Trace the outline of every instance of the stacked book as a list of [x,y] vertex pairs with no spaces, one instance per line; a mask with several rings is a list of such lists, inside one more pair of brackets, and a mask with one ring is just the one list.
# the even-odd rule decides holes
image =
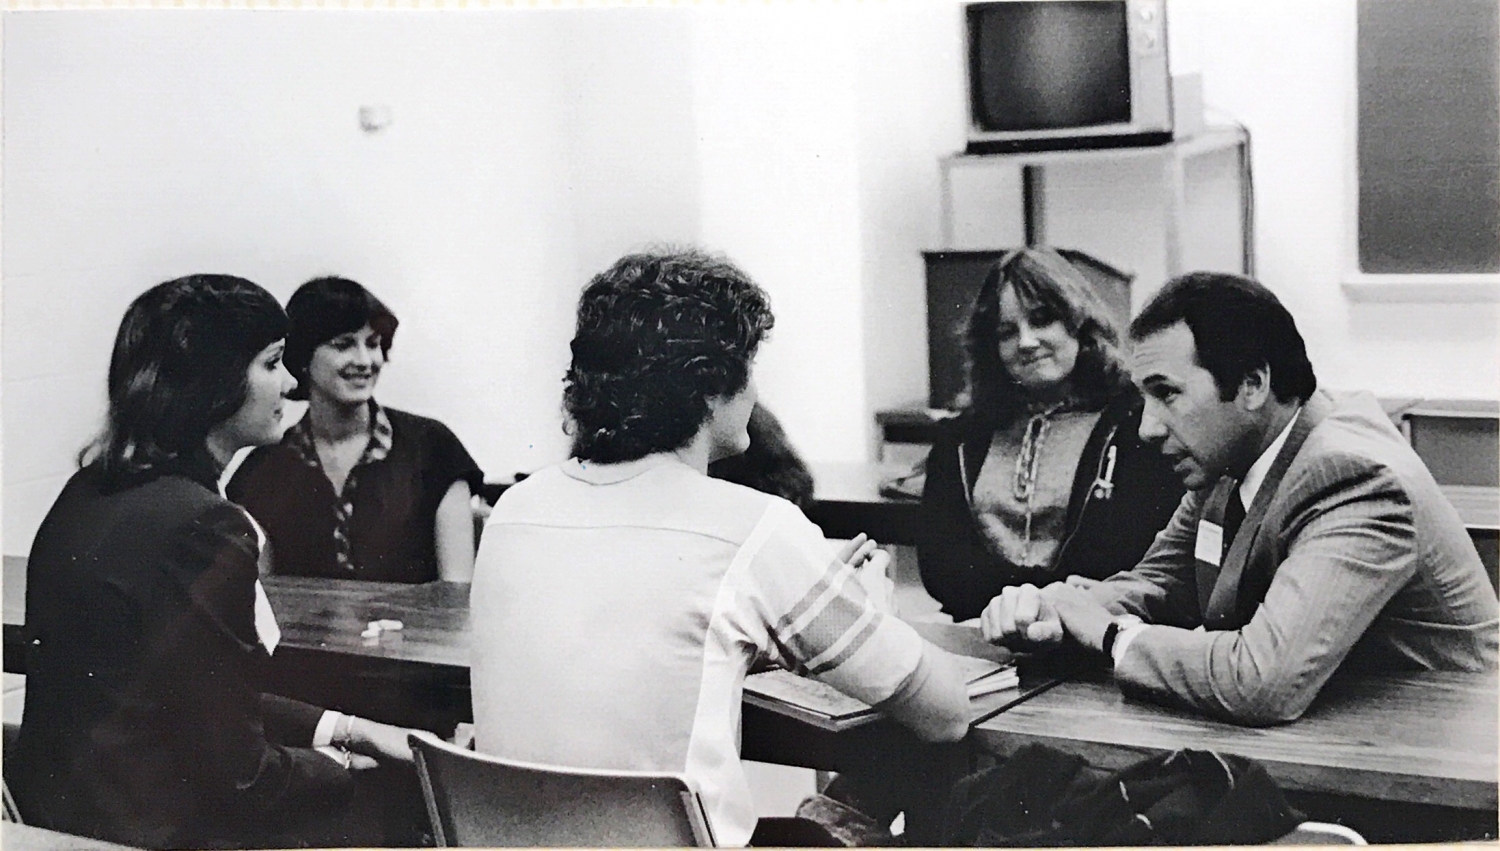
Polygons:
[[[828,729],[840,730],[859,725],[878,716],[878,711],[864,702],[846,695],[827,684],[780,669],[753,674],[745,680],[745,702],[776,712],[803,720]],[[1019,688],[1019,678],[1014,662],[1003,663],[975,657],[955,656],[964,671],[970,700],[1004,690]]]
[[1004,690],[1019,688],[1019,675],[1014,661],[1003,663],[981,658],[966,656],[956,657],[964,670],[969,698],[972,699]]

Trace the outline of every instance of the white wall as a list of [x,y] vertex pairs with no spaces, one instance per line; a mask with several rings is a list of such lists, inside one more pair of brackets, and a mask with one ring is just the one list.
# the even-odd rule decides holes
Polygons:
[[[448,421],[495,478],[550,462],[565,450],[558,399],[577,289],[619,253],[650,242],[694,242],[727,252],[770,290],[779,324],[759,363],[761,391],[811,460],[870,458],[873,410],[926,397],[922,250],[940,247],[937,158],[963,147],[959,0],[889,0],[879,3],[698,4],[501,12],[6,12],[4,19],[3,300],[3,552],[21,553],[99,418],[108,345],[127,301],[150,284],[192,271],[229,271],[261,282],[282,298],[309,276],[337,272],[369,284],[404,320],[382,399]],[[1259,275],[1296,313],[1324,382],[1396,395],[1500,397],[1495,305],[1354,305],[1341,292],[1352,216],[1354,0],[1172,0],[1174,66],[1203,73],[1206,101],[1253,131]],[[357,128],[359,105],[389,105],[394,123],[373,136]]]
[[694,63],[703,205],[702,242],[726,251],[769,291],[778,322],[757,362],[757,380],[763,400],[777,413],[800,448],[812,457],[854,460],[866,457],[866,398],[862,368],[859,196],[854,94],[855,59],[846,10],[825,4],[746,5],[695,8]]
[[[403,320],[380,396],[390,404],[439,417],[455,429],[492,477],[541,466],[564,453],[559,394],[576,294],[588,275],[627,248],[652,240],[692,240],[697,234],[697,174],[686,49],[660,50],[660,42],[685,44],[686,21],[622,9],[608,14],[66,13],[8,13],[5,18],[4,159],[4,551],[21,553],[100,418],[109,343],[126,303],[148,285],[193,271],[225,271],[250,277],[284,299],[303,279],[335,272],[361,281],[386,300]],[[355,119],[362,104],[386,104],[394,122],[378,135],[361,132]]]
[[[964,54],[960,3],[913,3],[857,4],[855,102],[857,106],[862,278],[864,290],[864,374],[870,412],[927,399],[925,267],[920,252],[942,248],[938,159],[962,149],[966,140],[966,96],[959,81]],[[867,414],[860,425],[873,430],[873,417]]]
[[1367,388],[1382,395],[1439,398],[1495,398],[1500,395],[1500,312],[1494,304],[1378,304],[1350,302],[1340,284],[1354,268],[1350,241],[1356,213],[1354,203],[1356,0],[1173,0],[1172,12],[1185,5],[1205,46],[1194,52],[1202,64],[1206,102],[1239,119],[1252,130],[1256,197],[1257,276],[1278,294],[1297,318],[1321,380],[1329,386]]

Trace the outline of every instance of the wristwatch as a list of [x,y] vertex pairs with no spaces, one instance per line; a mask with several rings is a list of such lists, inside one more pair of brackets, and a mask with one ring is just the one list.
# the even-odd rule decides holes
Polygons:
[[1113,651],[1114,645],[1123,626],[1119,619],[1111,621],[1107,626],[1102,637],[1101,648],[1103,654],[1110,659],[1113,660]]
[[1121,632],[1125,629],[1142,623],[1141,619],[1133,615],[1124,615],[1114,619],[1107,625],[1101,641],[1101,650],[1113,665],[1114,657],[1114,648]]

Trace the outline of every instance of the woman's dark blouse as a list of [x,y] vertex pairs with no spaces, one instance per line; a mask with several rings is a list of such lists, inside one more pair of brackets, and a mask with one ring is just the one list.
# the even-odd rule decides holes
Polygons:
[[295,436],[289,432],[280,444],[255,449],[236,472],[227,489],[230,498],[244,506],[268,533],[276,574],[413,583],[439,579],[435,548],[435,517],[438,506],[453,483],[463,479],[474,493],[483,482],[483,473],[457,437],[441,422],[390,408],[380,408],[391,422],[392,442],[385,458],[356,466],[344,491],[351,496],[348,529],[350,565],[340,564],[336,534],[339,496],[320,466],[310,464],[292,444]]

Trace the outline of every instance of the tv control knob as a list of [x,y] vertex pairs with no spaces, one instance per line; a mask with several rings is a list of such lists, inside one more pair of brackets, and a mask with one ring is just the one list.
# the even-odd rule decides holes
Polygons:
[[1140,19],[1146,23],[1154,23],[1157,17],[1157,11],[1155,7],[1151,5],[1146,5],[1140,8],[1139,15]]

